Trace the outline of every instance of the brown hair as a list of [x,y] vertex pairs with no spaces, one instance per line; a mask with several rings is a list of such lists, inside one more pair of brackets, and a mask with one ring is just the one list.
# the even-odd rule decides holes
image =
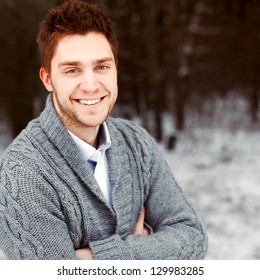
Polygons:
[[110,44],[113,53],[117,63],[117,50],[118,46],[114,28],[111,22],[104,14],[102,10],[95,5],[79,0],[70,0],[57,7],[50,9],[46,15],[45,19],[41,23],[37,38],[41,59],[42,65],[49,74],[51,70],[51,61],[54,55],[59,40],[65,36],[78,34],[83,35],[87,34],[89,32],[94,32],[103,33]]

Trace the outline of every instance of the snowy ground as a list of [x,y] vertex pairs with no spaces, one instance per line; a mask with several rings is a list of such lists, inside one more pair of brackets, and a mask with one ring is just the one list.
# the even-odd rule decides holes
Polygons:
[[[194,207],[200,215],[208,233],[209,241],[209,248],[207,259],[233,260],[260,259],[260,152],[260,129],[248,127],[242,114],[243,121],[236,116],[236,110],[234,106],[232,111],[228,106],[228,116],[225,111],[221,104],[221,114],[218,114],[206,124],[201,125],[201,120],[196,123],[196,118],[192,118],[192,123],[188,125],[187,131],[178,137],[177,146],[171,152],[161,146],[167,160],[178,182],[188,195]],[[0,133],[0,154],[2,140],[6,146],[6,139]]]
[[201,217],[207,230],[209,241],[209,248],[207,259],[234,260],[260,259],[260,132],[259,124],[252,127],[248,118],[247,107],[243,100],[234,101],[230,100],[224,102],[220,101],[215,106],[211,118],[204,119],[192,117],[186,131],[178,137],[176,149],[169,151],[163,148],[165,156],[178,182],[188,195],[194,207]]
[[177,180],[188,195],[193,205],[201,217],[206,227],[209,239],[209,248],[207,259],[260,259],[260,158],[260,147],[259,143],[260,137],[260,132],[250,132],[241,131],[234,135],[226,131],[220,130],[203,130],[197,129],[188,138],[186,134],[180,138],[176,149],[171,152],[164,150],[166,158]]

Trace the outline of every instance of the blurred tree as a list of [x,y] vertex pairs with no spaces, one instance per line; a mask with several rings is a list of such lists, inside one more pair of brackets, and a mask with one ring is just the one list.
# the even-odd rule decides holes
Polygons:
[[172,5],[172,7],[167,11],[173,13],[168,15],[168,17],[172,18],[172,23],[169,30],[170,38],[168,46],[166,44],[169,53],[167,61],[168,61],[167,68],[168,72],[173,74],[172,75],[174,90],[174,105],[175,125],[177,130],[183,130],[185,127],[185,112],[186,106],[191,94],[191,81],[195,68],[193,64],[194,48],[194,40],[192,30],[192,26],[197,19],[196,5],[198,1],[184,1],[178,0],[176,1],[169,1],[168,5]]
[[[260,6],[258,0],[219,0],[135,0],[131,1],[121,0],[89,0],[89,2],[99,4],[113,21],[116,26],[119,42],[119,67],[118,78],[120,91],[117,109],[120,116],[131,118],[137,115],[142,119],[143,125],[148,130],[160,141],[163,137],[163,114],[166,110],[172,113],[174,121],[174,129],[181,130],[185,129],[185,119],[187,107],[192,105],[197,110],[201,109],[206,100],[220,96],[225,97],[230,90],[237,89],[247,99],[250,106],[249,113],[253,121],[259,121],[259,79],[260,65],[259,46]],[[1,107],[9,117],[13,126],[13,135],[17,135],[20,131],[35,114],[35,101],[44,91],[38,77],[39,60],[35,41],[39,22],[49,7],[62,3],[66,0],[0,0],[0,27],[1,59],[0,76],[2,88],[0,95]]]
[[223,97],[228,90],[238,89],[239,94],[243,93],[249,104],[249,113],[253,121],[258,121],[259,105],[259,83],[260,61],[259,54],[260,38],[258,30],[260,26],[260,12],[259,1],[255,0],[244,1],[238,0],[230,1],[226,0],[218,1],[208,1],[212,8],[214,21],[220,31],[209,44],[211,51],[211,56],[208,62],[208,73],[211,73],[210,86],[211,93],[215,84]]
[[38,28],[38,24],[43,12],[48,6],[45,1],[22,0],[1,0],[0,9],[0,35],[1,53],[0,51],[1,64],[0,73],[2,89],[0,95],[1,105],[1,109],[5,111],[9,118],[12,125],[12,131],[14,137],[27,125],[34,115],[34,102],[36,97],[39,92],[38,73],[38,63],[36,43],[36,33]]
[[[258,31],[260,7],[257,0],[244,1],[240,0],[231,1],[227,0],[198,0],[130,1],[121,0],[113,1],[103,0],[101,4],[106,6],[109,14],[117,24],[120,44],[119,59],[120,63],[119,76],[120,97],[119,102],[122,108],[132,107],[138,108],[137,113],[141,116],[144,126],[150,130],[158,140],[162,140],[162,113],[169,109],[173,114],[176,130],[183,130],[185,126],[186,107],[192,103],[199,111],[205,101],[217,96],[224,97],[233,89],[242,89],[249,101],[252,119],[256,120],[259,113],[259,58],[258,54],[259,42],[259,35]],[[154,129],[149,127],[150,119],[154,120],[155,125]],[[134,112],[128,108],[127,112]]]
[[259,57],[260,39],[259,31],[260,25],[260,12],[259,1],[255,0],[250,0],[248,1],[239,1],[238,9],[237,11],[239,20],[238,24],[238,28],[237,37],[240,45],[239,52],[240,63],[239,67],[240,71],[237,76],[240,85],[244,90],[243,90],[247,96],[249,102],[251,118],[253,122],[257,122],[259,119],[258,115],[259,111],[259,97],[260,83],[259,79],[260,73],[260,55]]

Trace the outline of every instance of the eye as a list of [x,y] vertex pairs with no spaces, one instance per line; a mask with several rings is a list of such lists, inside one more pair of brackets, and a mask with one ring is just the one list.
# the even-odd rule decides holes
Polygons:
[[73,69],[68,69],[64,72],[67,74],[74,74],[79,72],[80,70],[76,68],[71,68]]
[[102,65],[104,64],[100,65],[96,68],[99,70],[105,70],[109,68],[107,65]]

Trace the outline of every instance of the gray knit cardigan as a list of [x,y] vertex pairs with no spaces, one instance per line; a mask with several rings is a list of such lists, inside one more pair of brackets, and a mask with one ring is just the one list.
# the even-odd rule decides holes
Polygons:
[[[88,165],[84,160],[76,145],[62,123],[53,106],[50,95],[47,99],[46,107],[40,116],[29,124],[13,142],[1,157],[0,166],[0,248],[5,254],[8,259],[75,259],[75,250],[79,248],[91,247],[94,259],[197,259],[204,258],[207,250],[207,238],[199,219],[182,191],[176,183],[166,163],[151,136],[143,129],[132,122],[120,119],[108,118],[107,123],[111,138],[112,144],[107,153],[112,191],[112,206],[108,205]],[[144,205],[146,209],[146,222],[153,228],[153,232],[150,236],[133,235],[134,226]]]

